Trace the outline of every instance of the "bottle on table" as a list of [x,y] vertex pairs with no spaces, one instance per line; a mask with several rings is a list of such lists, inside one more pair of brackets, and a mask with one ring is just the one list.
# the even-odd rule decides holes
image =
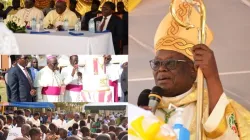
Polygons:
[[95,33],[95,24],[94,19],[96,18],[92,18],[91,20],[90,18],[89,25],[89,32]]
[[65,31],[68,31],[68,25],[69,27],[68,19],[66,19],[65,18],[63,27]]
[[79,31],[81,31],[81,21],[79,17],[77,22]]
[[43,28],[43,20],[41,19],[40,18],[36,25],[36,31],[38,31],[38,32],[42,30]]
[[32,18],[31,23],[31,28],[34,32],[36,29],[36,18]]
[[96,26],[97,32],[102,32],[100,29],[100,27],[101,21],[96,21]]
[[175,123],[173,127],[174,130],[176,134],[177,140],[190,140],[190,134],[189,130],[184,127],[183,125],[183,121],[182,117],[184,109],[182,108],[176,108],[177,117],[176,118]]
[[78,19],[75,26],[75,31],[79,32],[80,30],[81,32],[81,21],[79,17]]

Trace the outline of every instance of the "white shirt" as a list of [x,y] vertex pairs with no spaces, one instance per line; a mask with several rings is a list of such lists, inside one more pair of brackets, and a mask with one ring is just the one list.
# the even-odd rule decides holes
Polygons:
[[52,124],[53,122],[58,128],[62,128],[67,124],[66,120],[63,120],[63,121],[60,119],[55,119],[57,120],[52,120]]
[[[30,80],[32,78],[28,75],[26,73],[24,69],[26,69],[24,67],[18,64],[17,64],[24,74],[28,79],[29,76]],[[28,74],[28,71],[27,72]]]
[[[107,18],[104,25],[103,30],[104,31],[105,31],[108,25],[110,19],[112,15],[112,14],[106,17]],[[103,15],[103,18],[99,26],[99,28],[100,28],[105,18]]]
[[40,125],[40,120],[39,119],[35,120],[36,119],[32,118],[29,120],[35,125],[39,127]]

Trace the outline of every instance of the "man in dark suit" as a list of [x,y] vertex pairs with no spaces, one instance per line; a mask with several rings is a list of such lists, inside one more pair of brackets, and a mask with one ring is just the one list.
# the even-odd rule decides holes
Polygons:
[[101,13],[102,12],[98,10],[100,5],[100,1],[96,0],[94,0],[92,3],[91,10],[92,11],[90,11],[86,13],[85,13],[84,17],[82,21],[82,30],[88,30],[88,24],[90,19],[97,17],[97,15]]
[[16,55],[17,65],[11,69],[8,73],[8,77],[7,78],[8,82],[8,86],[10,87],[11,98],[10,101],[13,102],[30,102],[34,101],[36,93],[36,91],[33,86],[33,82],[31,76],[30,70],[26,68],[27,65],[29,61],[28,62],[28,57],[23,55]]
[[123,28],[122,21],[119,17],[112,15],[115,11],[115,4],[111,2],[105,2],[102,8],[102,15],[104,15],[95,19],[95,23],[98,21],[100,21],[100,23],[99,27],[97,27],[99,31],[103,31],[107,30],[111,32],[112,34],[114,49],[115,50],[115,54],[122,54],[122,46],[123,32]]
[[8,84],[8,73],[11,69],[17,65],[16,59],[15,55],[10,55],[11,65],[10,69],[6,71],[5,76],[6,91],[7,93],[8,102],[10,102],[11,96],[10,88]]

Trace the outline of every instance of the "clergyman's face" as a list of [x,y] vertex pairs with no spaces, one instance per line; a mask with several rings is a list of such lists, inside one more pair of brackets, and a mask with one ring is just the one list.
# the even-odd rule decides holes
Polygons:
[[61,15],[66,9],[67,7],[65,2],[57,2],[56,5],[56,12]]
[[32,0],[25,0],[25,8],[32,8],[34,5],[34,1]]
[[56,58],[51,58],[53,59],[49,60],[49,64],[48,65],[52,70],[56,70],[58,65],[58,62]]
[[[161,51],[157,51],[156,56],[154,60],[154,68],[153,73],[155,81],[155,84],[160,87],[164,89],[165,95],[163,96],[172,97],[173,97],[184,93],[189,90],[192,86],[196,78],[196,73],[194,69],[192,61],[183,55],[179,53],[174,51],[164,50],[159,50]],[[161,63],[164,62],[164,67]],[[176,60],[180,60],[181,61],[176,61]],[[152,68],[152,63],[151,66]]]
[[71,57],[70,62],[73,67],[75,65],[78,64],[78,56],[76,55],[72,56]]
[[104,55],[104,62],[105,64],[109,64],[112,59],[111,55]]

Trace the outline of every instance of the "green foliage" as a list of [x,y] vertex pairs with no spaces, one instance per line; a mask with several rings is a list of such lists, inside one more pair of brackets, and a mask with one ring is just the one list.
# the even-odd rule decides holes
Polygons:
[[7,22],[6,26],[15,33],[25,33],[26,31],[25,30],[25,26],[23,27],[16,26],[18,25],[14,22],[12,21],[8,21],[10,22]]

